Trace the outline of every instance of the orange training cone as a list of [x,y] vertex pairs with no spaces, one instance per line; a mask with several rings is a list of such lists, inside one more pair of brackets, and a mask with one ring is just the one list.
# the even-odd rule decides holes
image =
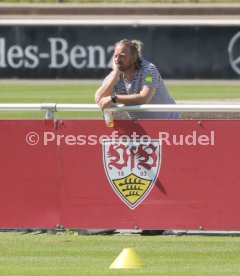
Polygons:
[[137,253],[133,248],[125,248],[110,266],[109,268],[112,269],[133,269],[142,268],[144,265],[143,261],[141,259]]

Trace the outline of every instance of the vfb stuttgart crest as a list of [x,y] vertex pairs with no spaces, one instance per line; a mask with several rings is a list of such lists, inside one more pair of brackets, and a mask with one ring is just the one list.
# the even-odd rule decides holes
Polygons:
[[132,140],[128,141],[116,140],[105,140],[103,143],[103,155],[105,171],[112,187],[116,193],[124,203],[132,209],[136,208],[146,197],[150,192],[156,181],[160,170],[161,156],[161,146],[158,140],[153,140],[146,142]]

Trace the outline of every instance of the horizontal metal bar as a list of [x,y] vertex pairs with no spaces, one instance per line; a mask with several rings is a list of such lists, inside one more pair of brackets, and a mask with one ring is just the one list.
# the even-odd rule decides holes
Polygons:
[[132,111],[137,112],[141,111],[150,112],[175,112],[173,111],[182,112],[240,112],[240,105],[235,104],[233,105],[213,105],[215,104],[207,105],[192,105],[186,104],[178,105],[180,104],[173,105],[165,104],[161,105],[147,104],[145,105],[125,106],[123,106],[115,108],[109,108],[109,111]]
[[92,112],[100,111],[100,109],[98,105],[96,104],[57,104],[56,107],[56,111],[72,111],[81,112],[94,111]]
[[[240,104],[231,104],[227,105],[222,104],[218,105],[214,104],[191,104],[193,105],[187,104],[178,104],[172,105],[166,104],[160,105],[150,104],[141,105],[127,106],[120,105],[115,107],[108,108],[109,111],[115,111],[122,112],[126,111],[143,112],[171,112],[175,111],[182,112],[240,112]],[[57,111],[67,112],[71,111],[76,112],[92,112],[101,111],[97,104],[59,104],[55,103],[29,104],[13,104],[7,103],[9,104],[0,104],[0,111],[45,111],[50,109],[54,112]]]
[[41,108],[42,104],[15,104],[9,103],[11,104],[0,104],[0,111],[39,111],[43,110]]
[[27,104],[16,104],[9,103],[5,104],[0,104],[0,111],[44,111],[48,109],[53,109],[51,110],[56,111],[56,103],[43,103],[31,104],[33,103]]
[[[167,112],[171,111],[186,112],[240,112],[240,105],[204,105],[178,105],[168,105],[166,104],[162,105],[147,104],[143,105],[125,106],[121,105],[114,107],[108,108],[109,111],[115,111],[122,112],[126,111],[143,112]],[[100,111],[99,106],[95,104],[57,104],[56,106],[56,110],[59,111]]]
[[240,26],[240,19],[0,19],[0,25],[5,26]]

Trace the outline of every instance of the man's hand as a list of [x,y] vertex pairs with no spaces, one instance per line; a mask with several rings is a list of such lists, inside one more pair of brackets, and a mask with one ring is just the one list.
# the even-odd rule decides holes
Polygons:
[[[113,59],[112,69],[114,70],[108,75],[108,76],[107,80],[103,83],[101,87],[96,91],[95,96],[95,100],[97,104],[101,107],[100,104],[100,100],[106,97],[106,98],[113,93],[114,87],[118,80],[120,75],[121,75],[121,71],[118,68]],[[102,105],[105,106],[105,104]],[[111,102],[111,99],[110,100]]]
[[118,75],[116,76],[120,76],[121,72],[117,66],[114,60],[114,57],[113,59],[112,66],[112,70]]
[[103,110],[106,108],[112,103],[111,96],[106,96],[108,97],[102,97],[98,103],[102,111]]

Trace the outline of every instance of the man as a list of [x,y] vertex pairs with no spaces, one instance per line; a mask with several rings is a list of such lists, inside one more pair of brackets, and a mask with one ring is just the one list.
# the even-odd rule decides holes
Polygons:
[[[113,104],[135,105],[148,104],[175,104],[175,102],[167,91],[160,74],[154,64],[142,59],[141,48],[142,50],[142,42],[134,40],[124,39],[116,43],[113,59],[113,70],[105,79],[101,87],[96,91],[95,98],[101,109],[103,110]],[[175,112],[128,112],[127,116],[130,119],[180,119],[181,117],[179,113]],[[126,119],[126,114],[120,113],[115,116],[116,119]]]
[[[105,79],[101,87],[96,91],[95,98],[101,109],[103,110],[113,104],[135,105],[148,104],[175,104],[175,102],[168,93],[158,70],[152,63],[142,59],[141,51],[142,47],[142,42],[133,40],[124,39],[116,43],[113,59],[113,70]],[[176,112],[127,112],[129,113],[116,112],[115,119],[180,119],[180,114]],[[155,235],[164,234],[165,230],[143,230],[141,235]]]

